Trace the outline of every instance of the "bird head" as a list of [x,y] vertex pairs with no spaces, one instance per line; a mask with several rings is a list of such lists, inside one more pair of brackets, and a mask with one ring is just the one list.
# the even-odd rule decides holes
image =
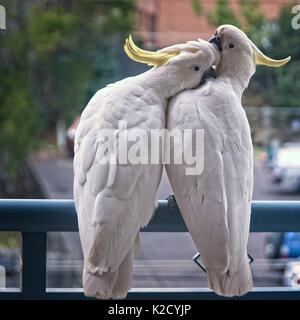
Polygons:
[[196,41],[189,41],[186,43],[170,46],[154,52],[141,49],[137,46],[134,43],[131,36],[129,36],[125,43],[124,49],[126,53],[132,60],[150,65],[156,68],[163,68],[166,73],[174,83],[179,84],[181,90],[196,88],[201,82],[203,75],[215,65],[217,64],[220,58],[220,53],[217,47],[212,43],[199,39]]
[[221,52],[220,67],[229,69],[227,68],[237,69],[241,71],[248,69],[252,71],[252,75],[255,71],[255,65],[262,65],[272,67],[279,67],[285,65],[290,59],[290,57],[284,58],[286,59],[276,60],[272,59],[263,54],[257,47],[246,35],[243,31],[236,27],[232,25],[220,25],[216,30],[213,37],[208,42],[217,43]]

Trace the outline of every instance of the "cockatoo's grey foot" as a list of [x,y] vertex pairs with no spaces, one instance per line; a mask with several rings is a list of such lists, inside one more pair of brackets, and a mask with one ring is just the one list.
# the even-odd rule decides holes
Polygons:
[[[201,256],[199,252],[192,257],[192,258],[195,263],[206,273],[206,271],[205,267],[202,262],[201,260]],[[249,264],[252,264],[254,260],[254,259],[248,252],[247,255]]]
[[195,254],[192,258],[195,263],[206,273],[206,270],[203,264],[202,263],[201,259],[199,258],[201,257],[200,253],[196,253],[198,254]]
[[167,199],[168,203],[168,205],[170,209],[172,212],[172,213],[176,214],[181,215],[181,213],[177,203],[176,199],[174,195],[169,195]]

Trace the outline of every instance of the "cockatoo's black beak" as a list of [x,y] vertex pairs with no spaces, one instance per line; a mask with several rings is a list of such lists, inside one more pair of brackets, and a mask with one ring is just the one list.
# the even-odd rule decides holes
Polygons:
[[215,69],[212,67],[209,68],[209,69],[205,71],[202,77],[202,79],[200,83],[200,86],[206,83],[206,80],[212,78],[217,78],[217,75]]
[[208,42],[213,43],[215,44],[220,52],[222,52],[222,44],[220,38],[221,37],[215,36],[213,37],[208,40]]

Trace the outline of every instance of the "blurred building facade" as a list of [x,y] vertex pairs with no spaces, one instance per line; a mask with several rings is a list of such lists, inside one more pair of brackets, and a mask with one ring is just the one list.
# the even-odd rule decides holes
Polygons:
[[[137,31],[143,39],[147,47],[163,47],[178,42],[182,42],[193,39],[202,38],[207,39],[212,33],[215,28],[209,24],[204,16],[198,15],[193,11],[192,0],[137,0]],[[261,9],[268,21],[275,20],[278,16],[282,7],[290,3],[292,0],[260,0]],[[214,8],[216,0],[202,0],[201,2],[203,11],[208,12]],[[235,14],[239,16],[239,0],[229,0],[228,2],[230,7]]]

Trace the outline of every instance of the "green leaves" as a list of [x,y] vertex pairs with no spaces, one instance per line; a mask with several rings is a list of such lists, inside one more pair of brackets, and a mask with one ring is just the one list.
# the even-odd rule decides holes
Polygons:
[[240,23],[239,21],[234,14],[231,8],[229,7],[228,0],[217,0],[216,3],[214,10],[210,11],[208,15],[208,20],[210,24],[217,26],[224,24],[232,24],[238,27],[240,27]]
[[3,0],[9,18],[7,22],[7,30],[1,32],[0,63],[1,74],[0,85],[0,157],[5,153],[11,163],[23,160],[37,144],[41,131],[54,131],[57,119],[61,119],[69,123],[79,114],[93,93],[107,83],[114,81],[116,56],[113,49],[120,37],[124,33],[128,34],[134,24],[135,0],[103,1],[76,1],[62,0],[32,1],[27,0],[17,1]]
[[277,71],[276,78],[276,83],[275,81],[276,88],[275,93],[272,97],[272,104],[275,106],[300,107],[300,99],[299,95],[300,89],[300,81],[298,81],[300,72],[300,62],[299,60],[284,66],[286,67]]
[[277,23],[270,24],[270,29],[268,35],[268,45],[265,49],[266,54],[276,59],[281,59],[291,55],[291,61],[283,67],[278,69],[265,69],[258,70],[258,75],[262,90],[261,94],[264,96],[266,103],[274,106],[289,107],[300,107],[300,84],[299,80],[300,68],[300,43],[299,30],[294,30],[291,25],[291,20],[293,16],[291,13],[291,9],[292,5],[283,8]]
[[195,14],[197,15],[201,15],[203,12],[203,10],[201,0],[190,0],[191,2],[192,8]]
[[243,25],[243,30],[247,33],[249,37],[265,23],[265,18],[261,10],[260,6],[260,2],[257,0],[240,0],[239,2],[244,22],[242,25]]
[[54,53],[56,50],[63,49],[70,49],[76,44],[76,36],[75,32],[78,28],[78,19],[74,13],[67,12],[60,6],[55,6],[45,11],[40,7],[36,6],[31,9],[27,22],[28,22],[28,36],[33,48],[37,53],[42,55]]
[[0,141],[0,150],[4,151],[12,156],[12,161],[17,160],[22,160],[27,154],[28,150],[32,149],[36,142],[34,138],[38,124],[38,115],[36,106],[33,102],[29,92],[24,88],[16,88],[10,91],[6,98],[2,100],[0,116],[1,120],[0,131],[1,140]]
[[239,14],[236,13],[230,5],[228,0],[217,0],[212,10],[208,11],[209,10],[203,8],[201,0],[191,0],[191,5],[193,10],[196,15],[201,15],[207,18],[207,20],[211,25],[218,26],[224,24],[232,24],[236,26],[241,28],[251,36],[252,31],[261,27],[265,21],[264,16],[260,8],[260,4],[259,0],[238,0]]

